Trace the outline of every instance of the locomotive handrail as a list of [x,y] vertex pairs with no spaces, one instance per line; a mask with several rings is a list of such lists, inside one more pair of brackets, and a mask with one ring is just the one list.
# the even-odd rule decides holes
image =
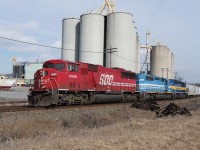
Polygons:
[[50,79],[46,80],[49,81],[51,85],[52,89],[52,96],[53,94],[53,86]]
[[[57,81],[55,80],[55,78],[49,78],[55,81],[57,87],[57,89],[59,89],[59,87]],[[57,90],[57,92],[59,96],[59,90]],[[52,88],[52,94],[53,94],[53,88]],[[52,86],[53,87],[53,86]]]

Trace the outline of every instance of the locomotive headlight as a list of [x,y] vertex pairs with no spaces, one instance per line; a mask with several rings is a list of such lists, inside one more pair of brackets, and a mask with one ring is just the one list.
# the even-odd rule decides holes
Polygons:
[[57,76],[57,73],[51,73],[51,76]]
[[43,71],[41,69],[40,74],[41,77],[43,75]]

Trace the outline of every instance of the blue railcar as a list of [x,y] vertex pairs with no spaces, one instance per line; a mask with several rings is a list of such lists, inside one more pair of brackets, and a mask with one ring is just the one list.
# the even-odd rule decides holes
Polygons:
[[170,100],[172,96],[168,89],[169,87],[169,81],[167,79],[151,75],[147,74],[137,74],[137,90],[139,93],[139,98],[142,99],[151,100],[155,99],[158,95],[161,95],[168,99],[170,98]]

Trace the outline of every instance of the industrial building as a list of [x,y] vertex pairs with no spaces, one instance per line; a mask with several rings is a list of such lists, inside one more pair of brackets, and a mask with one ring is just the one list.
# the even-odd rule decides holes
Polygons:
[[14,58],[13,60],[13,78],[16,78],[17,82],[17,84],[21,85],[24,84],[33,84],[34,82],[34,75],[37,70],[42,68],[43,63],[37,62],[17,62]]

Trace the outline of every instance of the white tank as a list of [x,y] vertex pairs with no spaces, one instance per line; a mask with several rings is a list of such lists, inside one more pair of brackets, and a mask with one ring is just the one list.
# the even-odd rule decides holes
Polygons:
[[106,58],[106,66],[109,67],[111,66],[112,68],[115,67],[124,68],[127,70],[135,71],[135,63],[134,65],[135,59],[135,54],[133,42],[133,31],[132,14],[121,12],[114,12],[116,13],[112,13],[107,16],[107,30],[106,39],[107,37],[106,45],[106,49],[113,48],[117,48],[116,50],[117,52],[112,53],[111,56],[111,63],[110,60],[110,55],[111,54],[107,53]]
[[171,69],[170,64],[172,63],[169,63],[169,50],[166,46],[160,45],[156,45],[158,46],[153,46],[151,51],[150,62],[150,71],[152,75],[155,75],[160,77],[169,78],[169,74],[171,73]]
[[104,42],[104,16],[97,14],[84,14],[81,16],[80,31],[80,44],[79,61],[82,62],[94,64],[103,65],[103,60]]
[[80,20],[76,18],[66,18],[68,19],[63,19],[62,24],[62,46],[61,59],[65,60],[74,61],[78,61],[79,45],[80,26]]

